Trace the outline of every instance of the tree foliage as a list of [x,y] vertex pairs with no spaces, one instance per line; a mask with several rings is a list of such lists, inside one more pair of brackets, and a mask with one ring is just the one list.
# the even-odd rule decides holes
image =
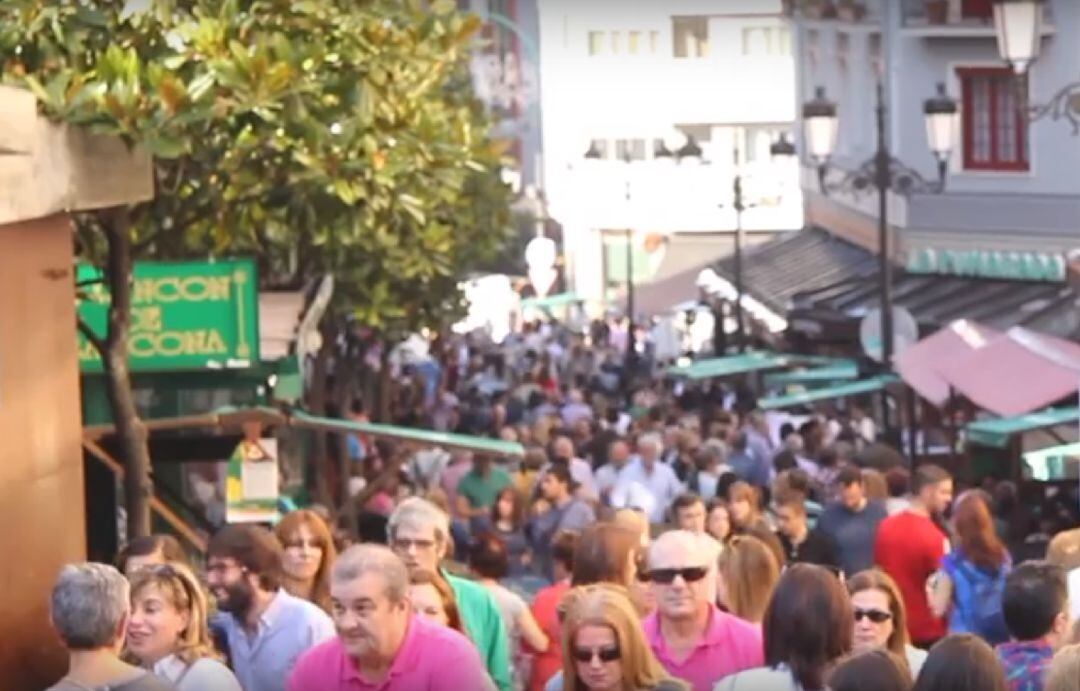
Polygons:
[[137,247],[144,256],[168,257],[242,250],[258,251],[273,277],[334,272],[345,304],[354,305],[360,322],[402,331],[438,325],[454,310],[460,274],[494,255],[508,236],[508,192],[499,179],[501,147],[488,138],[489,122],[472,96],[465,60],[479,20],[458,12],[450,2],[425,3],[402,0],[144,0],[142,12],[128,9],[138,3],[110,0],[64,3],[4,0],[0,4],[0,58],[6,78],[32,87],[50,116],[146,146],[156,157],[157,197],[132,215]]
[[[154,155],[156,196],[150,203],[80,216],[78,226],[84,251],[98,254],[113,295],[108,334],[86,334],[103,353],[118,430],[129,462],[129,496],[148,493],[149,456],[131,393],[126,363],[130,305],[123,302],[133,257],[164,258],[250,252],[259,256],[264,277],[295,282],[330,272],[336,277],[337,313],[345,310],[391,339],[424,326],[441,327],[460,312],[458,281],[470,270],[495,256],[509,234],[508,190],[499,180],[502,149],[488,137],[489,124],[469,89],[466,59],[478,22],[447,0],[91,0],[0,0],[0,60],[4,81],[31,88],[49,117],[146,148]],[[148,529],[148,518],[128,509],[134,535]]]

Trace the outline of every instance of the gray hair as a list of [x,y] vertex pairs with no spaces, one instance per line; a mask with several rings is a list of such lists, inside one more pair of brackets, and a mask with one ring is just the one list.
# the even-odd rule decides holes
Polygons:
[[637,445],[639,449],[645,445],[651,445],[655,450],[658,453],[662,451],[664,446],[662,437],[658,434],[653,432],[641,434],[637,441]]
[[69,650],[94,650],[107,647],[115,643],[121,624],[130,611],[130,586],[124,576],[114,566],[97,563],[66,564],[60,571],[51,594],[51,619],[54,627]]
[[337,557],[331,575],[332,584],[354,580],[370,572],[382,576],[386,584],[386,595],[390,601],[396,603],[401,601],[407,596],[409,584],[409,573],[406,565],[394,552],[385,546],[373,544],[358,544],[348,548]]
[[387,530],[389,538],[392,542],[399,527],[406,526],[414,527],[421,526],[434,528],[435,538],[444,543],[448,541],[450,534],[450,523],[448,515],[431,502],[419,497],[410,497],[397,506],[388,519]]

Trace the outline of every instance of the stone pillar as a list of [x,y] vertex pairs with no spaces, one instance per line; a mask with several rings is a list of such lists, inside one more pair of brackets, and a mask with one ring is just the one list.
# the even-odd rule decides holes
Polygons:
[[0,208],[0,556],[0,687],[16,691],[45,688],[65,673],[66,654],[49,625],[48,596],[57,571],[65,563],[85,559],[86,546],[78,357],[76,344],[73,227],[69,212],[135,202],[152,197],[150,157],[117,142],[54,125],[37,115],[33,97],[26,92],[0,86]]

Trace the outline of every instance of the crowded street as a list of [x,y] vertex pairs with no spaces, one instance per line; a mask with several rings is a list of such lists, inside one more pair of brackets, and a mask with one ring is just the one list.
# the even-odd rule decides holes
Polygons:
[[474,0],[407,1],[97,0],[64,3],[0,0],[0,548],[0,691],[1080,691],[1080,185],[1072,171],[1080,153],[1080,58],[1080,3],[1064,0]]

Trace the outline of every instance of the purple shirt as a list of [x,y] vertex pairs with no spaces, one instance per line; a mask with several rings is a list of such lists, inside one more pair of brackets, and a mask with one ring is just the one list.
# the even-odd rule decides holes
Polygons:
[[1027,642],[1011,642],[1002,644],[997,647],[997,653],[1005,672],[1010,691],[1042,691],[1045,677],[1054,656],[1054,648],[1042,641],[1031,641]]
[[659,617],[657,613],[649,615],[643,622],[644,633],[651,648],[660,663],[671,676],[689,682],[695,691],[711,691],[716,683],[728,676],[740,671],[761,666],[765,663],[761,629],[753,624],[723,612],[711,604],[705,635],[688,657],[680,661],[675,660],[661,634]]
[[404,639],[386,675],[380,682],[372,683],[363,679],[356,661],[348,655],[338,636],[313,648],[301,657],[289,678],[288,691],[457,691],[494,689],[476,649],[465,636],[449,628],[432,624],[414,616],[410,622]]

